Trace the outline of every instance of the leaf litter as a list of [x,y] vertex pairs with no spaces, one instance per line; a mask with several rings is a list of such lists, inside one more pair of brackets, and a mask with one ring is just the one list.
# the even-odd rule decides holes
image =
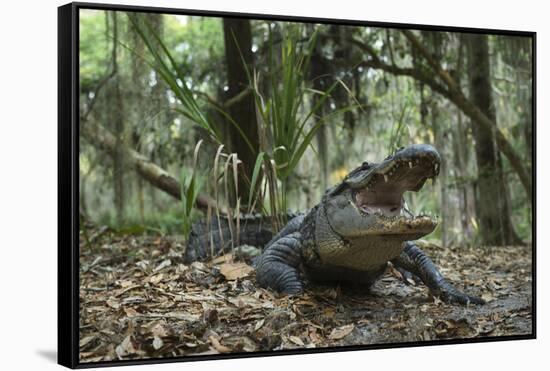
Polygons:
[[385,275],[368,290],[346,287],[309,285],[305,293],[299,296],[285,296],[259,287],[255,284],[253,267],[228,254],[208,262],[182,263],[185,242],[171,237],[120,235],[104,227],[89,227],[88,235],[96,236],[92,242],[80,239],[80,362],[86,362],[167,357],[325,347],[513,335],[532,334],[532,259],[530,246],[489,247],[459,247],[444,249],[431,244],[424,247],[450,281],[469,293],[483,297],[488,303],[482,306],[452,306],[430,296],[425,286],[404,283],[396,270],[389,267]]

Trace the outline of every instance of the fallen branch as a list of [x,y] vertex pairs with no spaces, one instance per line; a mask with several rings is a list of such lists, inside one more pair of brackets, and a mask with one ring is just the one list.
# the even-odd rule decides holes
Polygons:
[[[124,147],[123,150],[124,155],[127,160],[140,176],[159,189],[179,200],[181,199],[181,185],[173,176],[141,154],[130,148]],[[110,153],[114,153],[116,146],[116,138],[107,130],[98,125],[95,125],[81,118],[81,135],[91,144],[95,147]],[[205,194],[201,194],[197,197],[196,206],[200,209],[206,210],[209,207],[215,207],[215,201]]]

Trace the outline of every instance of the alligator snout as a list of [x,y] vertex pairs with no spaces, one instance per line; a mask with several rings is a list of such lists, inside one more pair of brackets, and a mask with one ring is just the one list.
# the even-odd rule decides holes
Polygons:
[[394,160],[416,158],[426,158],[430,161],[439,164],[441,163],[441,158],[437,150],[432,146],[428,144],[415,144],[403,147],[394,153],[394,155],[390,156],[389,159]]

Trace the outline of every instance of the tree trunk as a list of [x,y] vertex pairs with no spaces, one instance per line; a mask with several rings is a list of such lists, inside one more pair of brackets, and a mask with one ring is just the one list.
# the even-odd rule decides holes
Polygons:
[[430,108],[432,127],[434,134],[435,146],[442,155],[442,160],[440,168],[440,172],[438,178],[438,182],[440,186],[440,197],[441,201],[440,205],[441,215],[441,221],[439,225],[441,236],[441,243],[443,247],[447,247],[449,244],[449,226],[452,225],[451,214],[449,208],[449,196],[447,186],[448,162],[444,152],[448,152],[445,145],[445,129],[444,125],[440,120],[439,109],[437,101],[432,97]]
[[[434,139],[436,147],[442,156],[442,160],[438,180],[440,191],[440,202],[441,222],[439,226],[441,233],[441,243],[445,248],[455,242],[452,239],[452,233],[449,233],[453,228],[456,212],[455,208],[450,206],[457,203],[452,200],[453,193],[449,186],[449,181],[451,158],[453,158],[452,147],[448,146],[449,131],[448,116],[445,116],[440,108],[440,103],[437,96],[432,92],[427,101],[424,97],[423,91],[423,84],[420,82],[421,119],[426,125],[426,116],[429,106],[429,111],[431,118],[431,127],[434,135]],[[427,41],[433,56],[439,64],[443,56],[444,42],[441,33],[427,32],[423,32],[423,36]]]
[[[227,76],[228,88],[226,96],[226,102],[248,88],[249,84],[246,68],[252,73],[253,65],[252,38],[250,21],[230,18],[224,18],[223,23],[227,69]],[[252,179],[252,174],[259,148],[259,138],[256,118],[254,96],[250,93],[229,107],[229,113],[233,119],[237,123],[252,145],[252,150],[240,133],[231,123],[227,122],[231,152],[237,152],[239,158],[242,162],[242,169],[248,178]],[[249,188],[243,177],[239,177],[239,196],[242,202],[248,201]]]
[[[132,58],[132,78],[129,82],[132,93],[126,100],[132,105],[132,109],[127,109],[127,116],[130,120],[132,133],[132,147],[141,153],[143,140],[142,133],[144,115],[150,118],[153,130],[166,130],[169,118],[164,107],[166,100],[166,86],[163,79],[141,58]],[[150,196],[153,205],[156,205],[156,188],[148,186],[139,174],[134,175],[135,180],[139,214],[143,222],[146,212],[146,195]],[[143,55],[146,48],[143,40],[132,23],[128,23],[128,33],[131,37],[131,48],[139,55]],[[159,38],[163,40],[163,18],[161,14],[146,14],[144,17],[153,31]],[[153,47],[161,53],[161,46],[153,39]],[[153,74],[155,83],[151,87],[151,74]],[[146,153],[147,156],[153,159],[153,153]],[[155,146],[153,151],[159,149]]]
[[[312,81],[313,89],[320,91],[326,91],[330,82],[327,81],[331,71],[330,70],[326,60],[322,56],[320,43],[316,43],[311,56],[310,63],[309,76]],[[321,174],[321,189],[326,189],[328,184],[329,162],[327,149],[328,145],[327,140],[327,125],[321,125],[315,134],[316,138],[318,155]],[[323,105],[316,111],[315,116],[316,120],[319,120],[323,115],[324,117],[326,107]],[[313,94],[311,105],[313,106],[317,105],[320,98],[318,94]]]
[[[507,245],[518,241],[514,239],[515,233],[511,221],[502,172],[502,165],[500,159],[500,155],[496,149],[495,137],[493,131],[486,127],[472,123],[472,130],[475,140],[475,150],[478,173],[476,199],[477,214],[480,222],[480,230],[483,243],[487,245]],[[488,40],[486,35],[468,35],[470,98],[486,117],[496,123],[495,107],[493,102],[490,81],[490,72]]]
[[[471,157],[468,148],[468,132],[467,123],[464,123],[462,112],[457,107],[456,118],[456,125],[451,126],[453,140],[452,140],[455,177],[455,181],[458,199],[458,217],[460,221],[460,233],[458,243],[473,241],[474,233],[472,222],[475,218],[475,206],[474,188],[471,181],[469,181],[468,166],[470,163]],[[458,47],[457,66],[455,76],[455,80],[458,86],[461,86],[461,81],[465,73],[464,69],[465,51],[464,35],[460,34],[458,41]]]
[[120,86],[121,81],[118,69],[118,33],[118,24],[116,12],[111,12],[112,20],[113,43],[112,52],[112,63],[115,74],[114,78],[111,82],[111,94],[112,98],[108,99],[109,111],[113,119],[115,140],[115,151],[112,152],[113,161],[114,202],[115,206],[117,224],[120,225],[124,222],[124,212],[126,200],[126,194],[124,176],[124,154],[121,149],[123,147],[124,135],[124,118],[123,120],[124,111],[123,100],[121,95]]

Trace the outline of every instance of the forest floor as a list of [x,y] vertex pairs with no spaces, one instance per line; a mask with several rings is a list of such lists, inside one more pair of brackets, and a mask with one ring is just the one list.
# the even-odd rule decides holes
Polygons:
[[80,249],[80,362],[90,362],[243,352],[409,342],[532,334],[532,257],[530,246],[468,248],[462,247],[445,249],[430,245],[425,249],[449,280],[470,294],[481,296],[488,302],[481,306],[452,306],[430,297],[425,287],[405,284],[391,267],[368,293],[336,286],[310,286],[304,295],[291,297],[277,294],[256,286],[253,268],[226,255],[207,263],[182,264],[185,243],[174,238],[117,234],[104,227],[81,230]]

